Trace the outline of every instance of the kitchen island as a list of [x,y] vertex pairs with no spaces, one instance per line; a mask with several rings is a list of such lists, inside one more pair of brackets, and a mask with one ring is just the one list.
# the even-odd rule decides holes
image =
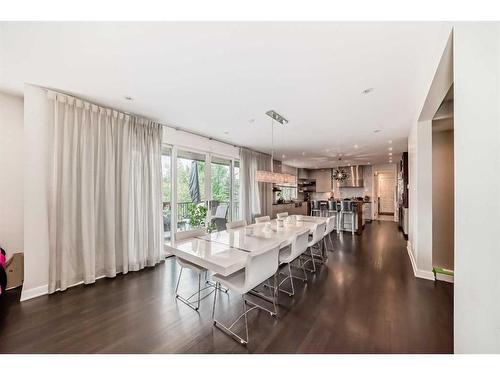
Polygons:
[[309,215],[309,202],[290,202],[288,203],[279,203],[273,204],[272,209],[272,218],[275,218],[278,213],[288,212],[289,215]]
[[[364,228],[365,222],[363,214],[364,214],[363,206],[365,205],[365,202],[361,200],[352,200],[354,211],[354,222],[352,215],[347,214],[342,216],[343,220],[342,219],[342,224],[340,230],[350,232],[352,231],[352,225],[354,225],[354,232],[357,234],[361,234]],[[340,215],[340,213],[337,214]]]

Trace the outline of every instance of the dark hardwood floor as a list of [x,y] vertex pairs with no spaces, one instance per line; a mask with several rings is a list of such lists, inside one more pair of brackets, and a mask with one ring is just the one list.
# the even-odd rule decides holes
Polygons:
[[[175,281],[179,271],[175,261],[172,257],[156,268],[98,281],[95,285],[74,287],[63,293],[40,297],[23,303],[18,302],[20,290],[9,291],[0,302],[0,353],[296,353],[451,353],[453,349],[453,288],[451,284],[423,280],[414,278],[407,252],[405,240],[394,222],[377,221],[367,225],[361,236],[352,236],[347,233],[335,237],[335,252],[331,253],[327,264],[305,284],[296,280],[297,291],[294,299],[280,293],[279,320],[262,311],[253,311],[249,316],[250,343],[245,348],[214,327],[211,318],[211,296],[203,301],[198,314],[174,298]],[[220,319],[227,321],[239,314],[242,300],[236,295],[222,295],[218,309]],[[195,276],[185,272],[182,287],[184,294],[194,290],[198,284]]]

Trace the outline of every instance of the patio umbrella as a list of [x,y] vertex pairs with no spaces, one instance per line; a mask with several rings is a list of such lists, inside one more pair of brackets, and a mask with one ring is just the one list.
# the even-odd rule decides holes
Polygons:
[[192,163],[189,178],[189,190],[192,202],[193,202],[197,204],[199,203],[201,199],[200,198],[199,181],[197,163],[196,161],[192,161]]

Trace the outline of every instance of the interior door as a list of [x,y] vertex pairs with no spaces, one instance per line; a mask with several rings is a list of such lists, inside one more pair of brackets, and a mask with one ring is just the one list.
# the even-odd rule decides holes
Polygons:
[[380,214],[394,214],[394,190],[395,186],[394,181],[394,177],[390,176],[380,176],[378,185],[380,208]]

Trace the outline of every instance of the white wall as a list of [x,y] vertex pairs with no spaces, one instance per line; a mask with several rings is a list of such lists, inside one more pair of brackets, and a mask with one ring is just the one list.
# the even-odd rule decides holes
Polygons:
[[409,172],[409,210],[408,251],[414,272],[417,277],[433,280],[432,265],[432,120],[453,82],[453,58],[452,37],[447,31],[443,36],[443,46],[441,52],[441,57],[437,66],[428,92],[418,119],[413,123],[408,140]]
[[436,131],[436,127],[445,122],[452,125],[452,119],[433,121],[432,146],[432,192],[433,196],[432,207],[432,260],[433,266],[442,267],[453,270],[454,266],[454,170],[454,157],[453,142],[454,134],[453,129]]
[[24,181],[25,185],[24,194],[24,235],[25,257],[25,276],[21,300],[29,299],[48,292],[49,256],[48,207],[48,183],[49,159],[48,155],[49,135],[49,121],[52,116],[50,112],[52,108],[49,104],[45,90],[31,85],[25,85],[24,94]]
[[500,248],[498,235],[500,227],[500,45],[500,27],[498,23],[461,23],[454,28],[454,90],[455,114],[454,123],[455,145],[455,263],[454,296],[455,300],[454,319],[455,353],[500,353]]
[[13,253],[22,252],[24,248],[23,229],[23,161],[24,157],[23,150],[23,98],[0,92],[0,246],[5,249],[8,259]]

